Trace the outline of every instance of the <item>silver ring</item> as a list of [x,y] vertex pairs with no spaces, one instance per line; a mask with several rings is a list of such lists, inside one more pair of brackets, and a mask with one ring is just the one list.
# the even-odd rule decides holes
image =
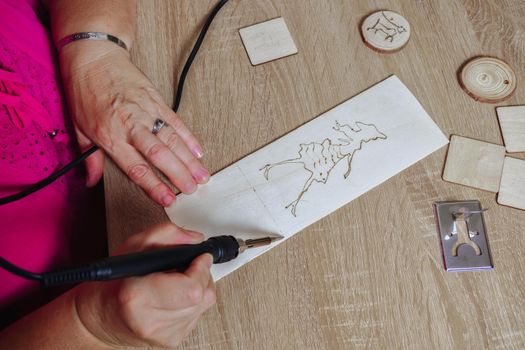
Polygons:
[[161,119],[156,119],[154,122],[152,129],[152,133],[155,135],[159,133],[162,128],[168,124],[163,120]]

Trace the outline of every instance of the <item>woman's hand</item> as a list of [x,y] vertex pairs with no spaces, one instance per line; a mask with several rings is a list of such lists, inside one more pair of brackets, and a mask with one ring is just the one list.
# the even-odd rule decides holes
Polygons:
[[[199,160],[203,153],[201,146],[182,121],[164,102],[158,92],[149,80],[131,61],[127,51],[109,42],[80,41],[69,44],[61,50],[60,55],[62,74],[70,109],[82,152],[95,144],[101,147],[103,151],[98,151],[87,159],[88,185],[93,185],[102,177],[103,167],[103,152],[107,153],[129,178],[140,187],[156,202],[166,207],[172,204],[175,199],[174,193],[153,171],[152,166],[161,171],[181,192],[189,194],[195,191],[197,184],[207,183],[210,174]],[[152,130],[155,119],[164,119],[167,123],[157,135],[153,135]]]
[[[86,283],[77,287],[75,299],[76,309],[81,322],[88,331],[102,343],[112,346],[150,346],[173,347],[179,344],[195,326],[200,316],[215,303],[215,294],[213,281],[210,272],[213,256],[206,254],[197,258],[184,273],[155,273],[142,277],[137,277],[111,282]],[[154,247],[181,244],[194,244],[203,240],[202,234],[183,230],[170,223],[167,223],[140,234],[133,236],[124,243],[119,250],[119,254],[145,250]]]

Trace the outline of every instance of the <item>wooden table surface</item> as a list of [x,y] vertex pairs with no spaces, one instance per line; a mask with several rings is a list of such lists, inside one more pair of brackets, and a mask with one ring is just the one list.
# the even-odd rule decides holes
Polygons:
[[[291,238],[217,283],[218,305],[208,312],[181,349],[433,349],[525,349],[525,212],[497,205],[494,194],[449,183],[440,180],[446,153],[445,147]],[[311,0],[231,0],[216,18],[189,75],[179,114],[205,147],[205,162],[212,174],[394,73],[406,84],[446,135],[456,134],[502,144],[494,105],[478,103],[463,93],[457,81],[457,70],[465,60],[481,54],[500,57],[513,66],[518,77],[518,89],[512,98],[498,105],[525,104],[525,2],[521,0],[484,1],[480,0],[315,1]],[[158,1],[144,0],[139,3],[136,45],[132,51],[133,60],[158,87],[167,102],[172,103],[175,82],[203,22],[215,1],[199,0]],[[484,207],[490,208],[485,217],[495,270],[482,272],[446,273],[443,266],[432,207],[433,201],[479,199]],[[152,203],[109,162],[105,176],[107,214],[110,249],[114,248],[128,236],[167,218],[163,210]],[[280,16],[284,17],[300,52],[296,55],[255,67],[251,66],[238,34],[238,28]],[[371,11],[386,8],[402,13],[412,25],[412,36],[406,48],[390,56],[377,53],[363,45],[358,28],[360,20]]]

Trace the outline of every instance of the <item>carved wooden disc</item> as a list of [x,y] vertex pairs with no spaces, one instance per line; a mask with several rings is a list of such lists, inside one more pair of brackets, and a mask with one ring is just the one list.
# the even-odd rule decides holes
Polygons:
[[465,64],[460,73],[459,80],[462,87],[471,97],[478,101],[490,103],[496,103],[504,100],[511,96],[515,90],[517,85],[517,79],[515,74],[511,67],[503,61],[499,59],[490,57],[479,57],[473,59]]
[[364,19],[361,26],[361,32],[365,44],[374,50],[385,53],[396,52],[405,46],[409,40],[411,31],[409,22],[401,15],[395,12],[387,10],[382,10],[373,13]]

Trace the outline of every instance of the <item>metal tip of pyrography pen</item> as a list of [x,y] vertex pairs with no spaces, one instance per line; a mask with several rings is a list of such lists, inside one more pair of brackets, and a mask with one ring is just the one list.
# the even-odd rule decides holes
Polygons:
[[274,242],[275,242],[284,238],[283,236],[275,234],[271,235],[273,236],[268,236],[260,238],[243,240],[241,239],[237,239],[239,243],[240,247],[240,252],[242,252],[247,249],[259,247],[269,245]]
[[280,235],[274,235],[276,236],[271,236],[270,238],[272,243],[280,240],[284,238],[284,236]]

